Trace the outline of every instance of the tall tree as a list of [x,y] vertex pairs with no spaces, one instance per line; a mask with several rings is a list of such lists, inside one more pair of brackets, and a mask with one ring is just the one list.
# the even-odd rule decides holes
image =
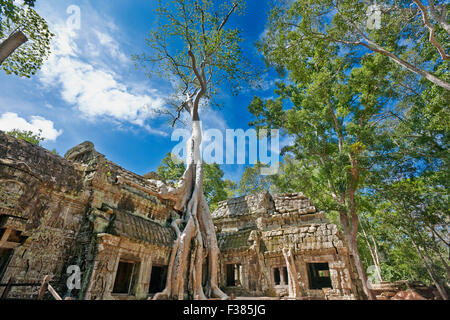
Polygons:
[[22,5],[12,0],[0,0],[0,67],[8,74],[14,74],[25,77],[29,77],[36,73],[50,53],[50,41],[53,35],[49,30],[47,22],[41,17],[36,12],[33,8],[35,0],[25,0]]
[[[256,97],[249,108],[257,118],[253,125],[280,128],[295,138],[295,143],[285,150],[293,154],[293,159],[286,157],[280,174],[274,177],[274,185],[281,190],[302,189],[324,208],[337,212],[366,293],[372,299],[371,291],[366,286],[366,277],[359,254],[358,243],[366,246],[368,242],[358,241],[359,222],[364,197],[373,198],[379,187],[405,178],[405,170],[414,176],[424,174],[423,166],[432,168],[443,185],[445,185],[447,161],[448,122],[449,114],[446,106],[449,96],[448,56],[445,52],[448,33],[446,21],[447,10],[445,5],[431,1],[425,9],[419,0],[410,7],[411,1],[378,1],[375,11],[369,12],[368,4],[355,0],[313,0],[309,1],[278,1],[271,12],[265,37],[259,44],[268,64],[273,65],[279,70],[286,69],[289,73],[287,84],[279,83],[278,99],[264,101]],[[371,29],[369,23],[374,18],[381,17],[380,25]],[[375,260],[377,260],[374,246],[372,252]],[[363,239],[364,231],[359,238]]]
[[[399,232],[408,237],[412,245],[419,257],[430,278],[444,300],[448,300],[447,291],[444,284],[450,279],[450,268],[448,264],[448,255],[449,245],[447,235],[447,229],[449,220],[448,207],[448,201],[446,198],[449,192],[439,185],[433,185],[433,180],[422,178],[415,178],[413,179],[405,179],[391,184],[381,193],[387,201],[386,203],[389,207],[385,207],[385,213],[391,215],[385,218],[385,223],[389,223],[395,226]],[[383,193],[389,190],[389,194]]]
[[[200,121],[200,106],[202,101],[212,98],[219,85],[226,81],[238,90],[251,76],[246,68],[239,46],[241,39],[238,30],[226,28],[229,20],[233,15],[243,12],[243,2],[224,2],[216,4],[209,0],[198,0],[194,1],[177,0],[169,2],[160,1],[157,11],[159,27],[150,33],[147,42],[152,50],[150,54],[145,53],[134,57],[137,62],[144,66],[150,66],[149,71],[169,78],[178,84],[179,90],[176,96],[182,100],[173,110],[167,110],[173,117],[174,124],[185,111],[190,116],[191,136],[187,142],[187,168],[176,187],[161,185],[161,195],[176,202],[175,208],[180,211],[180,218],[175,220],[172,224],[177,236],[170,259],[166,287],[163,292],[156,295],[155,299],[165,298],[180,299],[192,298],[205,300],[209,295],[225,299],[229,297],[218,287],[218,259],[219,251],[214,227],[204,192],[203,177],[203,168],[200,150],[202,136]],[[202,286],[203,272],[205,272],[206,285]],[[207,267],[203,269],[204,262]]]
[[297,161],[296,167],[300,180],[295,183],[321,207],[338,213],[341,226],[362,283],[362,288],[366,296],[373,299],[373,294],[367,285],[367,276],[360,258],[357,241],[359,222],[359,195],[364,186],[364,179],[369,169],[374,165],[372,158],[390,146],[387,132],[378,131],[377,122],[389,116],[387,108],[392,100],[396,98],[396,92],[390,87],[389,76],[391,70],[387,58],[380,54],[359,57],[352,51],[345,53],[339,45],[323,42],[316,39],[311,39],[297,46],[295,54],[286,52],[274,45],[270,48],[275,51],[280,50],[276,55],[266,56],[272,62],[289,70],[289,79],[287,84],[280,82],[276,91],[278,98],[265,100],[256,97],[248,108],[257,119],[251,124],[257,127],[279,128],[291,135],[295,139],[294,143],[284,150],[293,155]]

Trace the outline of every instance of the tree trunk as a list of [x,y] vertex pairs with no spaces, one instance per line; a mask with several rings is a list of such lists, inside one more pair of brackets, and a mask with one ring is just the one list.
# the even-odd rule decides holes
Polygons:
[[437,289],[443,300],[448,300],[448,297],[445,288],[444,289],[434,275],[434,273],[431,267],[427,262],[419,247],[409,232],[405,229],[405,231],[409,237],[414,247],[418,253],[427,271],[435,285]]
[[28,41],[27,37],[25,35],[22,31],[19,30],[10,35],[9,37],[0,44],[0,66],[4,61],[9,56],[19,47],[23,44]]
[[[177,235],[172,251],[169,263],[166,286],[163,292],[156,294],[154,299],[207,299],[207,297],[216,297],[228,300],[228,296],[218,287],[219,257],[219,250],[214,226],[207,202],[203,193],[203,172],[200,148],[202,133],[197,108],[193,106],[192,100],[188,99],[187,103],[191,105],[189,109],[191,116],[191,136],[187,143],[187,168],[179,184],[179,188],[172,192],[172,197],[176,202],[176,209],[183,211],[182,217],[171,224]],[[207,261],[207,282],[204,289],[202,285],[203,262]],[[180,229],[180,225],[185,225],[184,229]]]
[[359,253],[357,243],[357,239],[359,223],[359,217],[357,211],[357,205],[355,196],[359,180],[359,167],[357,158],[350,154],[348,154],[350,162],[352,166],[348,175],[351,177],[348,193],[348,211],[340,215],[341,219],[341,223],[343,223],[343,228],[346,235],[349,248],[350,251],[353,256],[355,264],[359,277],[362,282],[362,285],[364,292],[368,299],[372,300],[376,300],[375,296],[369,287],[366,273],[363,266]]
[[349,250],[350,253],[353,257],[355,265],[359,278],[362,283],[362,288],[367,298],[371,300],[375,300],[375,296],[368,286],[367,281],[367,276],[362,263],[360,257],[357,245],[358,218],[355,213],[352,216],[352,224],[350,225],[347,213],[341,213],[340,216],[341,223]]
[[382,280],[381,269],[379,265],[378,255],[376,247],[376,244],[374,240],[373,239],[375,248],[372,248],[369,238],[362,223],[361,224],[361,228],[363,232],[364,238],[369,249],[377,274],[378,277],[381,282]]
[[298,281],[298,275],[296,270],[294,258],[291,249],[283,248],[283,255],[285,259],[288,275],[288,288],[289,298],[300,298],[301,296],[300,287]]
[[365,294],[369,300],[375,300],[373,293],[370,289],[368,285],[368,281],[367,276],[360,258],[359,252],[358,250],[356,241],[349,239],[348,242],[349,250],[354,260],[358,275],[362,283],[363,290]]
[[372,241],[374,245],[374,250],[376,262],[377,269],[379,273],[380,281],[383,281],[382,276],[380,264],[379,253],[377,244],[373,236],[374,235],[371,235]]

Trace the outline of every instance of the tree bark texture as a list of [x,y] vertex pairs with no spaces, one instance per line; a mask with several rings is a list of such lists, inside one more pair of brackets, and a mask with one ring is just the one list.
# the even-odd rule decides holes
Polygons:
[[25,35],[22,31],[19,30],[10,35],[9,37],[0,44],[0,65],[19,47],[23,44],[28,41],[27,37]]

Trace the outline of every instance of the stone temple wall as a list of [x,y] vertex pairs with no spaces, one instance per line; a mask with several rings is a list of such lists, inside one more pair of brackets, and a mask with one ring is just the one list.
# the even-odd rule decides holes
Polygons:
[[[64,158],[24,141],[13,138],[0,131],[0,282],[6,282],[13,276],[16,283],[40,283],[47,274],[52,277],[51,285],[62,295],[69,294],[66,283],[68,276],[66,272],[68,265],[80,266],[82,287],[69,293],[75,298],[94,299],[124,299],[147,298],[151,277],[152,266],[167,266],[175,234],[167,224],[176,214],[170,201],[160,199],[156,187],[145,178],[128,171],[109,161],[95,150],[92,143],[86,142],[68,151]],[[119,264],[125,258],[136,263],[135,285],[132,294],[113,294],[113,287]],[[8,297],[35,298],[39,287],[14,287]]]
[[[0,131],[0,282],[5,283],[13,276],[15,283],[40,283],[47,274],[52,277],[51,284],[61,296],[69,295],[76,299],[145,299],[164,285],[164,271],[168,264],[175,236],[174,232],[169,226],[171,221],[179,217],[172,202],[161,198],[159,191],[160,182],[133,173],[110,161],[95,149],[93,143],[85,142],[68,151],[64,158],[54,154],[45,149],[11,137]],[[295,263],[303,298],[349,299],[353,297],[354,278],[347,249],[335,225],[328,223],[324,213],[317,210],[310,200],[300,193],[278,195],[262,192],[221,202],[213,215],[220,251],[220,285],[226,292],[254,296],[287,294],[287,278],[284,273],[285,262],[282,253],[282,248],[290,248],[295,256]],[[329,284],[319,289],[311,287],[312,271],[310,266],[326,265],[325,276]],[[9,298],[35,298],[39,287],[35,286],[12,287]],[[69,291],[67,268],[74,265],[80,267],[81,287]]]
[[[13,276],[17,282],[41,282],[45,275],[53,275],[53,284],[59,289],[63,280],[62,276],[65,272],[65,267],[70,264],[76,248],[76,238],[81,229],[89,199],[89,192],[83,189],[82,176],[72,163],[42,148],[34,146],[27,142],[12,138],[0,132],[0,249],[3,267],[0,271],[4,281]],[[29,298],[37,293],[38,287],[15,287],[9,296],[18,296]]]
[[[256,194],[220,202],[217,209],[212,215],[217,229],[218,242],[221,252],[221,283],[225,290],[240,295],[258,296],[263,295],[287,295],[287,276],[283,271],[286,263],[282,252],[283,248],[291,249],[294,254],[298,279],[304,299],[320,298],[335,299],[354,299],[354,285],[351,261],[346,247],[336,225],[329,223],[323,212],[319,212],[302,193],[281,194],[272,196],[267,191]],[[330,281],[322,288],[314,288],[312,267],[326,265],[325,275]],[[233,276],[230,268],[234,268],[235,279],[228,279]]]

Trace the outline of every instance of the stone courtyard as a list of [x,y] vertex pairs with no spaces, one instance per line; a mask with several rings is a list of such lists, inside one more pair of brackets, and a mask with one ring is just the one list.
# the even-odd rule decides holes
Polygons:
[[[0,131],[0,282],[4,283],[13,276],[17,283],[40,282],[47,274],[52,277],[52,286],[63,296],[69,295],[75,299],[148,299],[164,288],[168,265],[175,234],[169,224],[179,216],[171,201],[162,199],[154,182],[157,178],[156,174],[138,175],[118,166],[96,151],[93,143],[85,142],[68,151],[63,159],[45,149],[11,137]],[[220,286],[224,291],[237,297],[285,297],[289,295],[288,287],[290,283],[284,250],[292,252],[293,266],[296,271],[300,299],[355,299],[357,276],[352,260],[336,226],[327,220],[324,212],[320,211],[301,193],[271,195],[268,191],[222,201],[213,215],[220,251]],[[67,286],[67,267],[79,266],[81,273],[81,288],[69,290]],[[30,299],[36,297],[38,288],[21,286],[11,289],[10,297]]]

